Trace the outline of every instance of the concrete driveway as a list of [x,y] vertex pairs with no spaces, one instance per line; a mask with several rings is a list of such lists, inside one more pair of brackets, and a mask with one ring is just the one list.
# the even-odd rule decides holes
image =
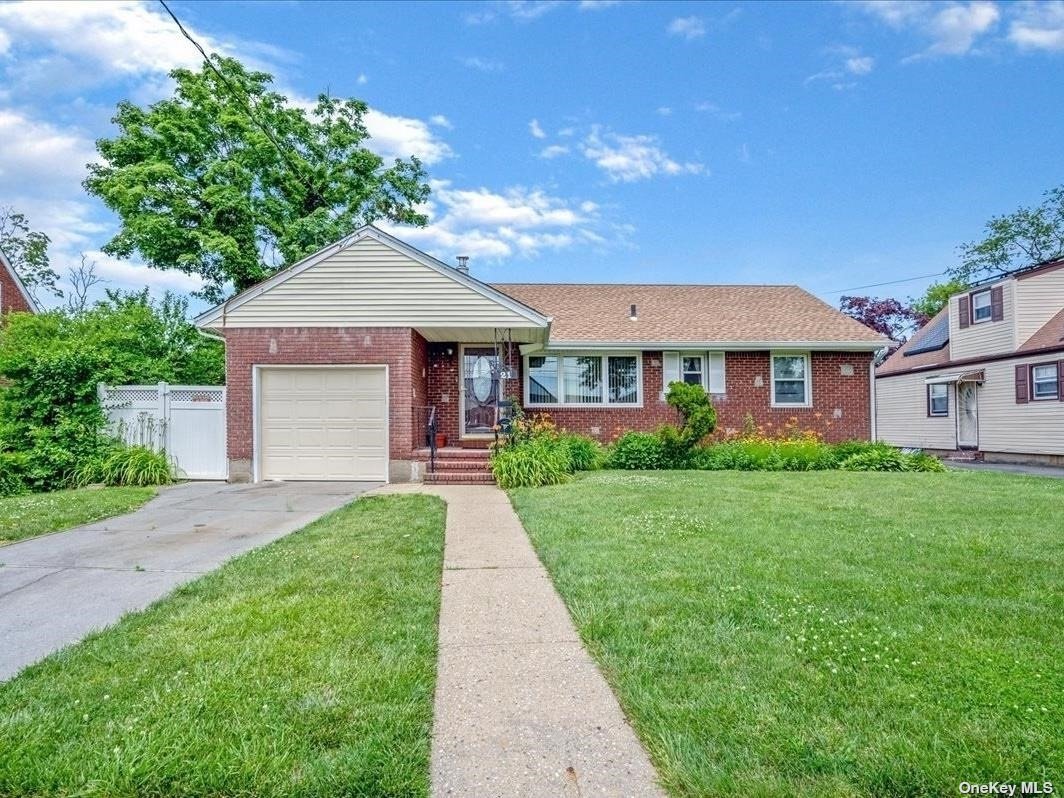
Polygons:
[[8,679],[22,668],[100,628],[112,624],[127,612],[143,609],[173,588],[221,565],[228,559],[291,533],[380,483],[261,483],[248,486],[198,482],[171,487],[133,513],[104,520],[67,531],[0,547],[0,681]]

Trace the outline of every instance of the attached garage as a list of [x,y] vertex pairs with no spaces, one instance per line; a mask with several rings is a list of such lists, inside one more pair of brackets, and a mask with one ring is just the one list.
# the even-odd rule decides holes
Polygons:
[[351,480],[381,481],[388,479],[388,367],[376,366],[272,366],[256,368],[258,393],[256,430],[258,434],[258,478],[265,480]]

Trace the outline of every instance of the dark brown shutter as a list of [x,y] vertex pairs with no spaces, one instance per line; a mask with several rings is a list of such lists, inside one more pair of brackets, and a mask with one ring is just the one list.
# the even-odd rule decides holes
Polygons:
[[1027,365],[1017,365],[1015,368],[1015,393],[1016,403],[1027,403],[1029,399],[1029,386],[1028,382],[1029,368]]
[[969,296],[961,296],[958,301],[958,307],[959,325],[961,329],[969,327],[970,323],[970,300]]
[[996,286],[991,289],[991,308],[992,312],[991,321],[999,321],[1003,320],[1003,286]]
[[1058,400],[1064,402],[1064,360],[1060,360],[1057,364],[1058,392]]
[[925,385],[926,397],[926,411],[927,417],[932,417],[931,404],[931,384]]

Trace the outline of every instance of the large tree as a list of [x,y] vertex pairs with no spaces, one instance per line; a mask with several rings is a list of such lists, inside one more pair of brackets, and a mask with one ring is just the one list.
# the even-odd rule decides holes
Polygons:
[[1022,207],[1010,214],[994,217],[986,224],[983,239],[960,245],[961,264],[949,270],[952,276],[968,283],[984,278],[992,278],[1018,268],[1064,257],[1064,185],[1045,192],[1042,204],[1035,207]]
[[937,314],[941,309],[947,305],[950,297],[964,291],[969,287],[967,282],[956,278],[952,278],[944,282],[933,282],[921,297],[909,299],[909,309],[921,317],[917,326],[922,326]]
[[887,336],[893,341],[904,341],[911,331],[926,321],[924,317],[894,298],[881,298],[862,296],[841,296],[840,301],[840,310],[875,331]]
[[61,297],[62,293],[57,286],[58,275],[50,266],[48,251],[50,240],[46,234],[32,230],[24,214],[17,212],[10,206],[0,206],[0,249],[26,288],[35,298],[39,298],[40,291],[47,291]]
[[174,95],[145,109],[128,102],[120,103],[114,120],[120,131],[117,137],[96,142],[105,163],[90,165],[85,189],[102,199],[121,218],[121,229],[103,250],[120,258],[137,254],[153,267],[199,275],[206,281],[201,295],[210,301],[221,301],[231,286],[240,291],[362,225],[380,219],[423,226],[428,219],[416,209],[429,195],[425,172],[417,158],[397,159],[390,166],[363,145],[369,136],[362,119],[368,108],[362,101],[321,96],[310,114],[271,88],[272,75],[249,71],[233,59],[212,56],[212,65],[195,72],[181,68],[170,73],[176,83]]

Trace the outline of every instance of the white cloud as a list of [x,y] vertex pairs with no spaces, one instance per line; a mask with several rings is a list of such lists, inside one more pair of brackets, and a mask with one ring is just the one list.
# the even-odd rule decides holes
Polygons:
[[122,288],[137,289],[147,286],[153,294],[168,290],[180,293],[189,293],[199,290],[205,285],[201,278],[178,271],[157,269],[141,264],[115,258],[100,251],[90,251],[85,254],[89,262],[95,262],[97,275],[103,279]]
[[862,55],[858,49],[847,45],[836,45],[825,50],[836,59],[840,59],[836,65],[811,75],[805,79],[804,85],[808,85],[818,82],[827,82],[836,90],[845,90],[854,88],[857,84],[855,78],[871,73],[875,65],[875,59],[871,56]]
[[967,3],[957,3],[903,2],[899,0],[871,0],[860,5],[866,11],[895,29],[909,29],[932,42],[927,48],[905,60],[940,55],[963,55],[974,51],[979,40],[991,32],[1000,19],[1001,13],[996,3],[986,0],[973,0]]
[[442,127],[446,129],[453,129],[453,125],[446,115],[438,114],[430,117],[430,123],[439,127]]
[[372,108],[365,113],[364,122],[371,137],[367,144],[369,148],[389,161],[395,158],[404,158],[414,155],[429,165],[453,156],[453,151],[446,143],[438,139],[426,123],[419,119],[388,114]]
[[1050,2],[1030,2],[1017,6],[1018,12],[1017,18],[1009,24],[1008,40],[1022,50],[1064,51],[1064,0],[1054,0]]
[[530,133],[534,138],[541,139],[546,138],[546,134],[537,119],[532,119],[529,123],[529,129]]
[[483,58],[476,56],[463,57],[458,59],[460,63],[468,68],[487,73],[503,71],[504,65],[501,61]]
[[5,55],[8,51],[11,45],[11,40],[9,35],[2,29],[0,29],[0,56]]
[[696,162],[679,162],[670,157],[661,147],[658,138],[648,135],[625,135],[604,131],[598,126],[594,126],[582,144],[582,151],[585,157],[595,163],[614,182],[632,182],[651,178],[660,175],[700,174],[706,171],[704,164]]
[[672,107],[662,106],[656,109],[656,113],[661,116],[668,116],[672,115],[673,111]]
[[356,83],[359,85],[366,85],[369,81],[368,77],[365,73],[361,73],[357,76]]
[[666,28],[668,34],[680,37],[688,41],[691,41],[703,37],[706,32],[705,22],[699,17],[694,16],[674,18]]
[[578,7],[580,11],[596,11],[619,5],[621,0],[580,0]]
[[569,153],[570,149],[568,146],[555,144],[556,145],[550,145],[542,149],[539,154],[540,157],[546,159],[552,159]]
[[845,67],[848,72],[855,75],[864,75],[870,73],[874,67],[875,59],[870,56],[860,56],[856,57],[848,58],[845,63]]
[[511,17],[525,21],[537,19],[561,6],[560,0],[509,0],[504,4]]
[[735,111],[727,111],[716,104],[708,101],[703,101],[695,104],[694,108],[697,112],[710,114],[721,121],[728,122],[736,121],[742,117],[742,113]]
[[499,193],[486,188],[457,189],[447,180],[433,180],[432,197],[423,209],[431,221],[425,228],[385,226],[403,239],[423,248],[446,262],[451,262],[457,253],[493,261],[514,256],[533,256],[545,250],[560,250],[582,242],[605,241],[594,229],[599,224],[597,204],[589,201],[576,203],[548,194],[542,190],[514,186]]
[[33,119],[25,113],[9,108],[0,108],[0,185],[48,187],[52,190],[76,188],[86,173],[86,164],[95,159],[96,153],[91,139],[72,130],[64,130],[49,123]]

